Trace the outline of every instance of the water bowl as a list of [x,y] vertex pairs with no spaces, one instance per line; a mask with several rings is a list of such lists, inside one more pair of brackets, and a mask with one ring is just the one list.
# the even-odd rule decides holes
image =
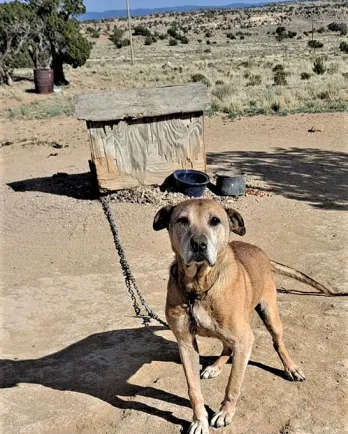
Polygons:
[[182,169],[174,172],[174,177],[176,184],[178,190],[182,193],[188,196],[193,197],[200,197],[204,195],[205,189],[207,185],[210,181],[209,177],[206,173],[199,171],[191,169]]

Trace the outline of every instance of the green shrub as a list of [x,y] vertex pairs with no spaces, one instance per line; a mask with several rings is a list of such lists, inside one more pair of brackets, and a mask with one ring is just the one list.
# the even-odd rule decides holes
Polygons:
[[330,95],[329,91],[326,90],[326,91],[319,92],[317,95],[318,98],[322,100],[330,100]]
[[200,73],[196,73],[198,74],[193,74],[191,77],[191,81],[194,82],[201,82],[210,87],[211,83],[210,83],[209,79],[202,74]]
[[275,72],[274,77],[274,84],[277,85],[287,85],[286,75],[285,71],[281,70],[279,70]]
[[216,102],[212,102],[208,108],[205,112],[206,115],[208,116],[212,116],[218,112],[220,108],[219,106]]
[[288,30],[287,37],[288,38],[293,39],[297,34],[297,32],[289,31]]
[[284,39],[287,38],[286,28],[283,26],[279,26],[278,28],[277,26],[275,33],[275,37],[278,42],[280,42]]
[[313,72],[314,72],[319,75],[320,75],[324,74],[326,70],[326,66],[325,66],[323,58],[319,57],[315,59],[313,66]]
[[276,113],[278,113],[280,110],[281,106],[279,101],[275,101],[277,102],[273,102],[270,107],[271,107],[271,110]]
[[122,39],[123,33],[124,35],[124,30],[120,29],[118,29],[115,25],[112,33],[109,37],[110,42],[111,41],[115,44]]
[[33,61],[26,46],[23,46],[21,50],[16,54],[10,56],[7,60],[8,67],[12,70],[12,69],[21,68],[33,68],[34,66]]
[[342,41],[339,46],[340,50],[344,53],[347,53],[348,55],[348,43],[344,41]]
[[276,64],[272,69],[273,72],[275,73],[279,71],[284,71],[284,66],[281,64]]
[[322,48],[324,45],[323,43],[317,40],[311,40],[309,41],[308,42],[308,47],[316,49],[318,48]]
[[226,34],[226,36],[227,38],[232,40],[236,40],[236,36],[232,33],[230,32]]
[[341,35],[344,36],[348,34],[348,29],[347,24],[343,23],[339,23],[333,22],[328,25],[328,30],[335,32],[340,32]]
[[185,36],[180,36],[180,39],[179,39],[182,44],[188,44],[189,42],[189,41],[188,37],[184,35]]
[[311,76],[311,74],[307,72],[302,72],[301,75],[301,80],[309,80]]
[[129,46],[130,44],[130,40],[126,38],[124,39],[118,40],[115,44],[115,46],[119,49],[123,48],[121,47]]
[[175,39],[171,38],[170,40],[169,38],[169,46],[174,46],[178,45],[178,41]]
[[277,27],[275,32],[279,35],[280,34],[282,34],[286,32],[286,28],[284,26],[280,26],[278,27]]
[[175,27],[171,27],[167,30],[167,34],[172,38],[176,40],[179,35],[178,31],[177,33],[177,28]]
[[144,43],[144,45],[148,45],[147,46],[152,44],[153,42],[153,37],[151,35],[147,35],[149,36],[146,36]]
[[89,27],[86,28],[86,32],[88,33],[90,37],[97,39],[100,37],[100,32],[99,30],[89,26]]
[[133,33],[134,36],[141,36],[150,37],[152,36],[151,32],[147,27],[140,25],[139,25],[135,27]]

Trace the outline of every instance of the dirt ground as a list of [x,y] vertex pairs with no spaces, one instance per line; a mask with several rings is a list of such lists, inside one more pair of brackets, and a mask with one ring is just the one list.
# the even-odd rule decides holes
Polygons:
[[[109,228],[98,200],[91,200],[88,169],[89,149],[86,127],[73,118],[62,117],[39,121],[5,120],[0,123],[1,140],[2,260],[1,407],[2,432],[8,434],[74,433],[127,434],[131,432],[144,434],[177,433],[187,429],[191,414],[184,378],[173,334],[156,324],[144,329],[134,316],[115,252]],[[347,291],[348,121],[346,113],[247,118],[233,122],[216,118],[206,119],[205,133],[209,171],[216,167],[241,167],[253,184],[270,189],[271,195],[242,197],[234,205],[244,215],[247,231],[245,240],[261,246],[271,258],[297,268],[339,291]],[[239,434],[348,434],[347,393],[348,369],[347,297],[326,298],[315,294],[302,295],[301,290],[312,291],[295,282],[282,280],[278,285],[293,290],[294,294],[279,293],[279,303],[285,329],[285,339],[294,358],[306,374],[307,382],[296,384],[286,381],[267,332],[257,318],[253,318],[255,343],[233,424],[220,432]],[[167,274],[172,255],[166,232],[152,232],[152,219],[158,207],[114,202],[113,207],[125,249],[140,288],[151,306],[163,318]],[[231,366],[227,366],[217,379],[201,382],[208,409],[215,411],[221,401]],[[221,350],[219,342],[201,338],[199,342],[202,366]]]

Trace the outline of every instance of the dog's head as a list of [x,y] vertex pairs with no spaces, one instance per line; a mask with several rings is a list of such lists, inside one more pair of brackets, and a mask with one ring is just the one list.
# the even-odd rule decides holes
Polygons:
[[208,199],[191,199],[180,203],[175,206],[166,206],[159,210],[154,218],[153,227],[156,231],[164,229],[168,229],[173,250],[183,261],[185,265],[205,263],[211,267],[215,265],[219,253],[225,249],[228,243],[230,231],[243,236],[246,232],[242,216],[236,211],[232,209],[224,209],[218,202]]

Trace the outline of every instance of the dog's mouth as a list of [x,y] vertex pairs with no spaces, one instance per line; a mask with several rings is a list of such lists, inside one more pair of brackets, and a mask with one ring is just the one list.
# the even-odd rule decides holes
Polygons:
[[203,253],[197,252],[199,253],[191,253],[190,257],[185,261],[187,267],[188,267],[194,264],[201,265],[205,263],[210,267],[214,267],[215,266],[215,262],[213,262],[209,256]]

